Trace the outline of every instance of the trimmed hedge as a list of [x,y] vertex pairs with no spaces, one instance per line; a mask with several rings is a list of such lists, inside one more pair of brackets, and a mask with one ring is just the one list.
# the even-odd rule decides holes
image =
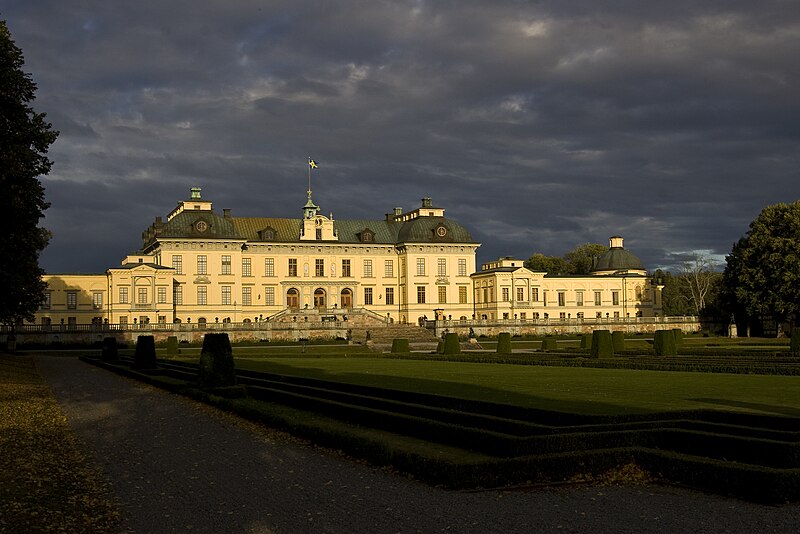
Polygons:
[[581,340],[580,349],[587,349],[585,350],[591,349],[592,343],[592,335],[589,334],[585,334],[581,336]]
[[654,348],[656,356],[677,356],[677,351],[676,340],[674,331],[670,330],[659,330],[654,332]]
[[545,337],[542,341],[542,351],[548,351],[557,350],[557,339],[550,337]]
[[800,327],[796,327],[792,329],[791,335],[790,346],[790,351],[793,356],[800,356]]
[[153,369],[157,368],[156,351],[155,347],[154,336],[139,336],[137,339],[134,357],[134,368],[139,369]]
[[444,340],[443,349],[443,354],[460,354],[460,341],[457,333],[447,333]]
[[116,337],[105,337],[102,342],[101,349],[101,359],[106,362],[115,362],[119,361],[117,341]]
[[167,339],[167,347],[166,345],[168,355],[176,355],[179,353],[178,348],[178,341],[177,336],[169,336]]
[[511,334],[507,332],[501,332],[498,337],[497,347],[496,352],[500,354],[509,354],[512,352],[511,347]]
[[391,353],[409,353],[410,351],[409,340],[405,338],[396,338],[392,340]]
[[683,332],[681,329],[677,328],[678,329],[672,329],[673,334],[674,336],[676,349],[680,349],[683,345]]
[[204,336],[203,346],[200,357],[198,372],[198,381],[201,387],[210,388],[222,388],[236,385],[236,377],[231,345],[227,333],[209,333]]
[[614,349],[611,332],[607,330],[595,330],[593,333],[592,343],[590,357],[595,359],[602,358],[612,358],[614,355]]

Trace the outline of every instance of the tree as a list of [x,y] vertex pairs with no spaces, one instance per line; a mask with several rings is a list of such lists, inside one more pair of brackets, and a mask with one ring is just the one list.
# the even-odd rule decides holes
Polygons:
[[569,274],[584,275],[589,274],[594,265],[594,261],[596,257],[608,251],[608,247],[600,244],[587,243],[578,246],[566,253],[563,257],[553,256],[549,256],[539,253],[534,254],[524,262],[524,266],[530,270],[539,271],[545,271],[549,274],[554,275],[565,275]]
[[30,75],[22,72],[24,62],[22,51],[16,46],[4,21],[0,21],[0,192],[0,215],[2,222],[3,235],[0,241],[0,323],[10,325],[25,319],[33,319],[35,311],[43,301],[46,285],[42,280],[43,271],[38,264],[39,254],[48,243],[50,234],[38,224],[49,204],[45,201],[44,188],[37,177],[49,173],[52,163],[46,156],[48,148],[56,139],[58,134],[45,119],[45,114],[35,113],[29,104],[35,97],[36,86]]
[[562,258],[555,256],[549,256],[539,253],[534,253],[529,259],[525,260],[524,265],[527,268],[533,271],[544,271],[550,274],[556,275],[563,274],[568,274],[569,266],[567,262]]
[[681,266],[681,271],[677,279],[680,285],[685,289],[685,293],[688,301],[692,307],[693,314],[699,316],[703,311],[712,299],[721,279],[721,273],[717,272],[714,262],[702,256],[697,256],[692,262],[684,262]]
[[570,266],[569,274],[581,275],[585,275],[589,274],[594,266],[595,259],[608,251],[608,247],[604,245],[595,243],[586,243],[576,247],[564,255],[564,258]]
[[789,204],[782,203],[766,207],[750,225],[750,230],[733,247],[730,255],[725,258],[727,263],[724,275],[724,285],[731,301],[732,310],[740,309],[752,317],[770,317],[780,322],[793,318],[800,310],[800,200]]

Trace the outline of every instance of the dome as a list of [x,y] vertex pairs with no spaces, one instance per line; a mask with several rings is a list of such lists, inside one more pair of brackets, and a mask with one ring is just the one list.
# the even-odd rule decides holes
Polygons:
[[597,258],[591,273],[598,274],[611,274],[618,271],[641,271],[644,275],[645,269],[638,257],[623,247],[623,238],[618,236],[610,237],[610,247],[608,251]]
[[397,243],[410,242],[449,242],[472,243],[473,239],[468,230],[458,223],[450,219],[442,217],[418,217],[403,223],[398,233]]

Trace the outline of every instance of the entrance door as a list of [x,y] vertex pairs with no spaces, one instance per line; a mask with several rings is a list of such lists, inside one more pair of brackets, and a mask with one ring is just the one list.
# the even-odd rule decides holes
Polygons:
[[326,294],[324,290],[319,288],[314,291],[314,308],[326,308]]
[[341,307],[344,308],[352,308],[352,290],[346,288],[341,291],[340,299]]
[[286,303],[287,307],[294,309],[299,308],[299,293],[297,289],[292,288],[287,291],[286,296]]

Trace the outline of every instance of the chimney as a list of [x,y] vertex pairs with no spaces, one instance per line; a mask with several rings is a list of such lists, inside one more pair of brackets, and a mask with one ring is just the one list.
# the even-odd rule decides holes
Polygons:
[[403,210],[402,207],[395,207],[394,210],[394,215],[397,216],[402,215]]
[[623,248],[623,238],[620,236],[613,236],[609,238],[610,248]]
[[231,209],[229,208],[223,208],[223,217],[227,219],[231,217]]

